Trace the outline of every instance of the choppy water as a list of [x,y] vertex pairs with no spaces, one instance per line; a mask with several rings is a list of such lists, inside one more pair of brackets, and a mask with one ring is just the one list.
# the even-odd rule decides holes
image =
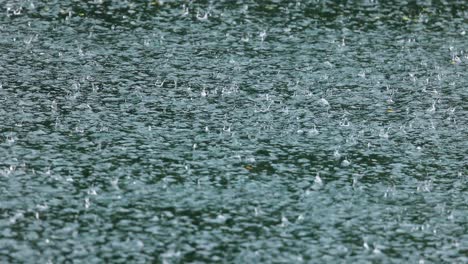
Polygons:
[[468,263],[468,86],[467,55],[468,5],[466,1],[171,1],[22,1],[1,1],[0,16],[0,262],[72,262],[95,263],[161,262],[314,263]]

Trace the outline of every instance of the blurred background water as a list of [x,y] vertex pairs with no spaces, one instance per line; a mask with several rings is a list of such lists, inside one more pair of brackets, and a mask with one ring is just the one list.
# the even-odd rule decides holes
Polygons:
[[468,127],[468,36],[468,3],[464,1],[388,1],[366,0],[344,1],[122,1],[112,0],[78,1],[6,0],[0,4],[0,262],[77,263],[181,262],[294,263],[468,263]]

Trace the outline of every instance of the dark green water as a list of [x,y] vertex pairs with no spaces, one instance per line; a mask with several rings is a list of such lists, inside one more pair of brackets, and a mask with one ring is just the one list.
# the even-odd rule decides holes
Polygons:
[[192,1],[61,1],[7,0],[0,4],[0,263],[137,263],[148,262],[173,263],[189,262],[232,263],[468,263],[468,35],[468,3],[464,1]]

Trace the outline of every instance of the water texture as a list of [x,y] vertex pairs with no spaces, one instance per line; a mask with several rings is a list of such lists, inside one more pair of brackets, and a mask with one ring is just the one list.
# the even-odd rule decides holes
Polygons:
[[369,1],[122,1],[118,0],[72,1],[7,0],[0,4],[0,263],[186,263],[468,263],[468,35],[468,1]]

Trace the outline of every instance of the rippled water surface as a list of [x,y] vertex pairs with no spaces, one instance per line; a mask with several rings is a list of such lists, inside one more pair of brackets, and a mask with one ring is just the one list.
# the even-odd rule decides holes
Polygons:
[[115,0],[73,1],[6,0],[0,6],[0,262],[79,263],[183,262],[292,263],[468,263],[468,254],[468,28],[468,3],[462,0],[446,1],[325,1],[119,1]]

